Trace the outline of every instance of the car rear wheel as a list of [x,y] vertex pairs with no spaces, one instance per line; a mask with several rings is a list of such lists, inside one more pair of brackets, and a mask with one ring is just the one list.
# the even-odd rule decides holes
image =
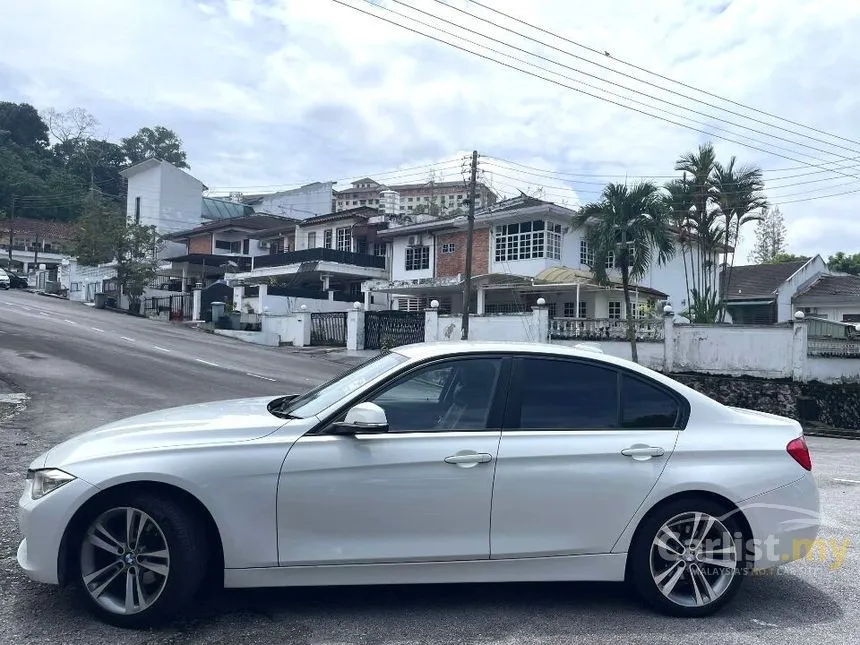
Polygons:
[[684,617],[698,617],[714,613],[732,599],[749,569],[744,543],[743,525],[737,512],[728,512],[719,504],[707,499],[671,501],[644,519],[629,555],[632,581],[643,600],[662,613]]
[[208,549],[205,532],[197,519],[183,507],[168,499],[145,493],[138,493],[100,505],[89,517],[79,543],[78,578],[91,610],[102,619],[121,627],[146,627],[162,621],[182,609],[198,591],[206,571]]

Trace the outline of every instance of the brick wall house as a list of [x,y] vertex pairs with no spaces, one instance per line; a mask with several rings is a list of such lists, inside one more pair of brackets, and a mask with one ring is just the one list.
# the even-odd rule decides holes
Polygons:
[[[439,233],[436,237],[436,277],[451,277],[465,273],[466,260],[467,234],[464,230],[447,233]],[[488,228],[480,228],[473,231],[472,260],[472,275],[483,275],[489,273],[489,253],[490,245]]]

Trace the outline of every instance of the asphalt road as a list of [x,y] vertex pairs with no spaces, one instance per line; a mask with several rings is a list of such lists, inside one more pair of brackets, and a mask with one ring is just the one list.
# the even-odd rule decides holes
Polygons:
[[321,356],[261,348],[160,323],[141,320],[21,292],[0,292],[0,625],[0,643],[182,644],[189,643],[305,643],[310,644],[519,643],[780,643],[860,643],[860,441],[810,438],[825,516],[822,537],[850,542],[845,560],[837,569],[833,559],[788,564],[778,575],[748,578],[733,603],[716,616],[701,620],[678,620],[658,616],[639,606],[619,584],[527,584],[298,589],[221,592],[201,602],[187,617],[159,630],[140,632],[118,630],[90,619],[74,593],[31,583],[18,571],[14,556],[18,541],[14,510],[27,464],[37,454],[68,435],[117,418],[172,405],[241,396],[253,396],[303,390],[345,369],[347,365]]

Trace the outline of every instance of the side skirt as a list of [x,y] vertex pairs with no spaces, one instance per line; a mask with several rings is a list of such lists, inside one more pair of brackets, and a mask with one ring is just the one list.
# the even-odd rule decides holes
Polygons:
[[313,586],[466,583],[550,581],[624,581],[627,553],[611,554],[545,557],[516,559],[442,562],[339,565],[314,565],[237,569],[226,569],[224,583],[227,588],[278,587],[287,586]]

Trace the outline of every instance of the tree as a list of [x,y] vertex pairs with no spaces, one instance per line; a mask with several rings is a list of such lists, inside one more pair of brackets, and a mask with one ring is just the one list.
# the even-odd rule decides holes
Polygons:
[[182,141],[175,132],[162,126],[156,126],[152,128],[146,127],[140,129],[135,135],[121,140],[121,144],[129,164],[135,164],[150,158],[157,158],[170,163],[180,168],[189,168],[186,158],[186,154],[182,148]]
[[[606,258],[610,252],[614,253],[616,266],[620,272],[626,310],[627,331],[633,362],[639,362],[630,292],[630,282],[641,279],[653,263],[663,264],[674,254],[672,223],[659,187],[650,182],[640,182],[629,188],[623,184],[609,183],[602,192],[600,201],[585,205],[573,219],[573,227],[586,229],[586,241],[594,251],[595,258]],[[592,270],[598,283],[609,284],[605,262],[597,260]]]
[[792,262],[805,262],[811,259],[807,256],[796,255],[789,253],[780,253],[773,257],[767,264],[776,264]]
[[117,282],[123,292],[129,299],[129,311],[138,311],[140,300],[145,288],[154,280],[157,275],[159,264],[158,255],[162,247],[163,243],[154,226],[145,226],[124,220],[122,231],[118,238],[118,242],[115,256],[117,264]]
[[758,222],[755,231],[756,240],[754,248],[750,254],[749,259],[757,264],[773,263],[774,259],[785,254],[787,246],[787,231],[783,217],[778,207],[767,210]]
[[92,138],[95,134],[99,122],[93,115],[83,108],[72,108],[64,112],[60,112],[50,107],[44,113],[44,117],[51,135],[61,144],[80,142]]
[[84,265],[93,266],[113,260],[119,251],[125,229],[125,222],[119,205],[95,192],[90,192],[84,200],[83,213],[76,223],[73,236],[74,251],[78,262]]
[[32,105],[25,103],[18,104],[0,101],[0,146],[5,138],[9,141],[23,147],[35,150],[44,149],[49,143],[47,126],[40,116],[38,112]]
[[[724,236],[722,272],[723,276],[722,287],[723,291],[720,295],[720,301],[724,302],[727,297],[731,273],[736,253],[732,252],[731,266],[728,261],[730,248],[738,245],[741,228],[748,223],[761,220],[762,216],[758,211],[765,209],[768,204],[763,194],[764,183],[761,169],[755,166],[736,166],[736,157],[732,156],[725,167],[717,161],[714,166],[713,184],[715,192],[714,198],[724,220]],[[721,306],[720,317],[721,323],[725,316],[725,308]]]
[[828,266],[831,270],[846,273],[853,275],[860,275],[860,253],[856,253],[852,255],[848,255],[841,251],[829,257],[828,262]]

